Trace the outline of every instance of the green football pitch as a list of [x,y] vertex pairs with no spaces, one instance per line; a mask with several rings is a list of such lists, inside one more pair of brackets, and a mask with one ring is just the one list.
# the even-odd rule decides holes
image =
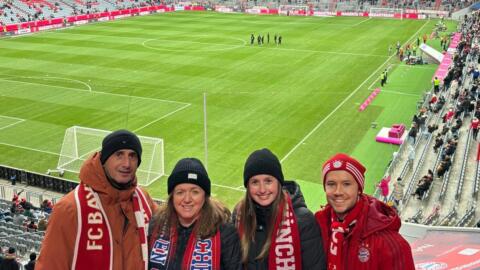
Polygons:
[[[339,151],[352,154],[366,164],[368,169],[366,191],[373,192],[375,183],[381,178],[392,154],[399,147],[375,143],[374,138],[380,127],[398,123],[409,123],[423,92],[428,89],[435,65],[407,66],[388,54],[388,47],[399,41],[403,44],[433,30],[435,21],[353,18],[344,17],[336,18],[261,16],[204,12],[175,12],[100,23],[0,40],[0,164],[43,173],[56,167],[65,131],[70,126],[79,126],[107,130],[127,128],[140,135],[162,138],[165,144],[165,170],[168,175],[179,158],[186,157],[204,158],[203,95],[207,96],[208,136],[208,170],[213,185],[211,193],[231,207],[243,196],[243,165],[250,152],[263,147],[269,148],[280,157],[286,178],[299,181],[310,209],[316,209],[325,201],[320,180],[321,165],[329,156]],[[379,86],[378,77],[385,68],[389,68],[389,83],[365,111],[358,113],[358,107],[374,88]],[[166,197],[166,176],[147,186],[151,194],[160,199]],[[265,45],[250,45],[251,33],[265,35]],[[283,36],[282,45],[274,45],[273,38],[275,32]],[[371,122],[378,122],[378,128],[372,129]],[[77,175],[67,174],[68,178],[75,179]],[[267,44],[267,32],[271,40]]]

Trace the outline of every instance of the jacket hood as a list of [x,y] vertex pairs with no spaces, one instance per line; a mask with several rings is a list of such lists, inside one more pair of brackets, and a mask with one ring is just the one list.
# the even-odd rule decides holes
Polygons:
[[295,209],[305,207],[303,208],[307,208],[303,194],[300,189],[300,186],[294,181],[285,181],[283,187],[284,190],[288,192],[291,198],[293,208]]
[[400,228],[401,224],[400,218],[393,208],[389,207],[384,203],[374,198],[367,195],[363,195],[362,198],[365,204],[364,207],[364,212],[368,211],[368,218],[364,220],[364,224],[362,232],[362,238],[370,235],[378,231],[385,230],[390,230],[398,232]]
[[125,190],[119,190],[114,188],[108,181],[103,167],[100,160],[100,153],[96,152],[88,159],[84,162],[80,170],[79,179],[80,177],[81,184],[84,184],[90,187],[98,193],[107,200],[118,201],[125,201],[130,199],[137,185],[137,179],[135,178],[131,187]]

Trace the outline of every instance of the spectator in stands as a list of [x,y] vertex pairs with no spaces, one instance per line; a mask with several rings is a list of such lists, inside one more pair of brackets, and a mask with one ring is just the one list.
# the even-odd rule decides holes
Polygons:
[[433,94],[430,100],[429,101],[429,105],[432,109],[434,107],[438,100],[438,98],[436,94]]
[[394,182],[393,199],[394,202],[397,208],[400,206],[400,202],[402,201],[403,197],[403,191],[404,187],[402,182],[402,178],[400,177],[398,177],[396,182]]
[[[119,130],[109,134],[103,139],[101,151],[95,153],[83,163],[79,176],[80,182],[76,189],[64,196],[56,205],[50,217],[46,234],[36,266],[37,270],[91,269],[93,264],[98,269],[146,269],[147,261],[146,224],[151,216],[151,211],[156,209],[156,205],[147,193],[137,186],[136,171],[141,162],[142,147],[140,141],[136,135],[126,130]],[[81,230],[76,230],[79,225]]]
[[317,222],[321,229],[324,250],[328,255],[328,269],[361,269],[378,270],[386,267],[390,270],[415,270],[410,244],[398,233],[401,222],[395,210],[378,200],[363,193],[365,172],[366,168],[359,162],[346,154],[337,154],[328,160],[323,166],[323,183],[328,203],[326,207],[316,213]]
[[30,232],[36,232],[38,228],[39,227],[35,224],[34,220],[31,220],[27,227],[27,231]]
[[477,117],[474,117],[471,122],[470,128],[472,129],[472,135],[474,140],[476,140],[478,134],[480,121],[479,120]]
[[41,206],[41,210],[49,214],[51,213],[53,206],[50,200],[46,199],[42,202]]
[[428,125],[427,129],[428,133],[433,134],[433,131],[434,133],[437,129],[438,131],[439,126],[436,124],[430,124],[432,125]]
[[437,175],[439,178],[443,177],[446,172],[448,171],[451,166],[451,160],[450,156],[446,156],[444,160],[442,160],[437,168]]
[[444,150],[441,156],[442,160],[446,159],[446,156],[451,156],[455,153],[457,144],[455,140],[449,140],[447,144],[444,148]]
[[438,134],[435,139],[435,143],[433,147],[434,151],[434,153],[437,153],[439,148],[443,145],[444,142],[442,137],[441,134]]
[[429,170],[427,175],[424,175],[420,180],[417,185],[415,192],[411,195],[415,195],[419,196],[416,198],[421,199],[426,191],[430,188],[431,184],[433,181],[433,172],[430,170]]
[[455,120],[455,124],[454,124],[451,129],[453,134],[457,135],[459,130],[461,127],[463,123],[462,119],[463,118],[459,117]]
[[36,259],[37,255],[35,252],[32,252],[29,256],[30,260],[25,266],[25,270],[34,270],[35,268]]
[[38,223],[37,230],[40,231],[46,231],[48,223],[47,224],[47,220],[45,216],[41,216],[39,221]]
[[434,88],[434,93],[437,94],[439,93],[440,87],[440,80],[436,75],[433,82]]
[[380,182],[378,185],[378,187],[380,190],[381,196],[382,194],[383,202],[385,203],[387,202],[389,193],[389,184],[391,177],[389,176],[385,176]]
[[417,133],[417,127],[416,123],[412,123],[411,128],[408,133],[408,140],[410,144],[414,145],[416,141]]
[[3,270],[19,270],[20,268],[20,266],[18,262],[17,261],[16,255],[16,251],[14,247],[10,247],[8,250],[7,254],[5,254],[5,256],[0,265],[0,269]]
[[454,114],[454,110],[453,108],[449,108],[449,109],[445,115],[443,117],[443,123],[447,123],[450,119],[452,119],[455,113]]
[[[178,161],[168,179],[168,202],[156,212],[150,223],[149,248],[150,259],[148,269],[201,269],[195,266],[195,257],[200,252],[204,254],[208,252],[209,256],[204,256],[202,269],[227,269],[238,270],[242,269],[240,243],[238,234],[235,228],[230,222],[230,211],[219,202],[210,197],[211,183],[207,172],[200,160],[193,158],[185,158]],[[204,250],[200,251],[200,245]],[[176,248],[171,250],[168,248]]]
[[408,148],[408,160],[407,160],[410,167],[413,167],[414,162],[416,154],[415,147],[413,145],[409,145]]
[[[279,160],[269,149],[264,149],[253,151],[247,159],[244,168],[244,185],[247,190],[243,199],[236,205],[233,215],[233,220],[239,230],[243,255],[242,259],[245,269],[278,269],[282,264],[291,269],[326,269],[325,254],[320,246],[322,242],[320,232],[313,215],[307,208],[299,185],[293,181],[285,181]],[[285,229],[285,234],[279,234],[281,226]],[[285,247],[284,251],[280,251],[280,245]],[[287,248],[291,252],[284,252]]]

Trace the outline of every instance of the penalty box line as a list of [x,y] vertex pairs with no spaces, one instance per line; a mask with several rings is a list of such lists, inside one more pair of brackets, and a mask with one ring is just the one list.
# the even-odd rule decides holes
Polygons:
[[3,78],[0,78],[0,81],[5,81],[9,82],[26,84],[33,85],[38,85],[57,88],[71,90],[79,92],[85,92],[98,94],[122,97],[131,98],[136,98],[140,99],[170,103],[185,104],[183,105],[190,104],[190,103],[183,102],[171,100],[162,99],[147,97],[138,96],[132,95],[120,94],[91,90],[91,85],[84,83],[86,82],[78,81],[90,86],[90,89],[83,89],[71,87],[62,86],[58,85],[45,84],[36,82],[28,82]]
[[12,119],[16,121],[15,122],[2,127],[0,127],[0,130],[3,130],[9,128],[13,126],[21,123],[26,121],[26,120],[21,118],[13,117],[2,115],[0,115],[0,118]]

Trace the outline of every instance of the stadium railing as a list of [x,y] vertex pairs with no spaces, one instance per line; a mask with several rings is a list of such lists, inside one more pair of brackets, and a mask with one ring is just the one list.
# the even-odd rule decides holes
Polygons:
[[[476,174],[474,180],[474,188],[473,195],[475,199],[478,195],[479,186],[480,180],[479,182],[480,174],[480,162],[478,159],[476,162]],[[480,150],[480,147],[479,149],[476,151]]]
[[476,201],[471,201],[470,204],[470,206],[468,210],[464,216],[462,217],[461,218],[459,222],[457,223],[456,224],[457,227],[464,227],[470,224],[473,219],[475,215],[476,207]]
[[462,166],[460,173],[459,180],[457,187],[456,193],[455,195],[455,199],[457,199],[459,198],[463,188],[465,176],[466,168],[468,164],[468,156],[470,149],[471,140],[472,134],[471,129],[468,133],[467,139],[467,143],[465,148],[463,157]]
[[455,218],[457,214],[457,203],[455,203],[455,204],[445,217],[438,223],[438,225],[443,226],[449,226]]
[[[404,196],[403,203],[405,205],[407,204],[411,196],[414,187],[418,181],[416,181],[417,178],[425,161],[425,156],[429,147],[430,143],[432,139],[432,135],[428,133],[427,142],[422,151],[419,162],[418,163],[411,178],[409,186],[408,185],[406,196]],[[420,141],[418,139],[417,143]]]
[[[458,151],[458,148],[453,154],[451,157],[451,163],[450,167],[447,172],[443,175],[443,180],[441,189],[439,197],[439,201],[442,201],[444,198],[446,194],[448,183],[449,185],[450,173],[452,172],[454,165],[456,155]],[[461,131],[459,131],[458,135],[460,138],[461,132]]]
[[11,181],[12,185],[15,185],[16,183],[20,183],[56,192],[63,193],[67,193],[75,188],[78,184],[78,183],[64,179],[44,174],[29,171],[3,165],[0,165],[0,178],[6,179]]

